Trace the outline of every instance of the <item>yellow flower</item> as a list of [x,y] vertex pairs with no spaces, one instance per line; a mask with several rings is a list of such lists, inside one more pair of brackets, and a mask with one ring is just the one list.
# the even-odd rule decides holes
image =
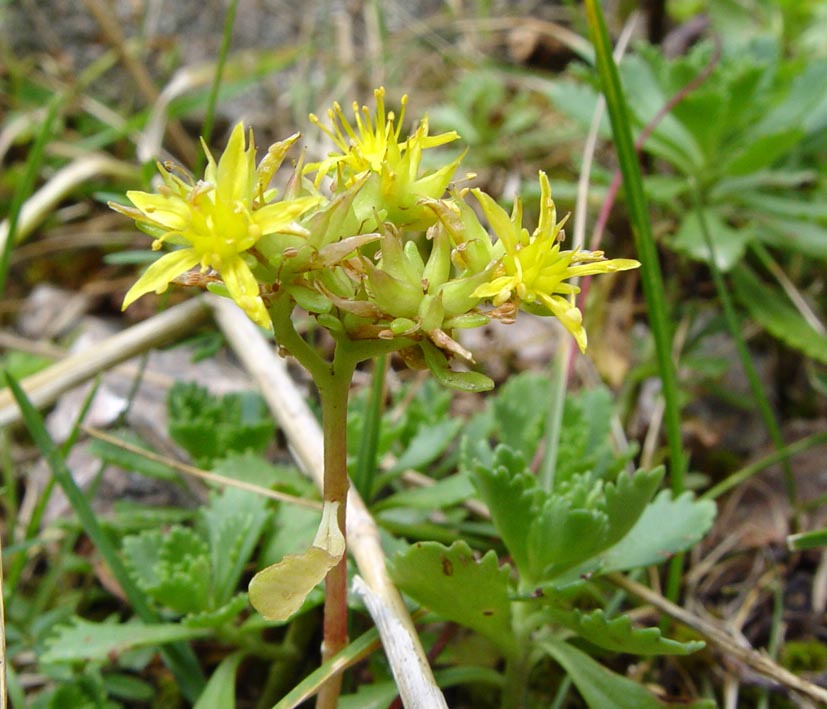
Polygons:
[[574,296],[581,290],[566,280],[577,277],[633,269],[640,266],[638,261],[630,259],[606,259],[602,251],[587,252],[583,251],[561,250],[562,228],[566,219],[556,222],[556,212],[547,175],[541,171],[539,175],[541,188],[541,205],[539,225],[531,235],[522,225],[522,203],[517,198],[511,217],[489,196],[478,189],[472,190],[498,239],[494,249],[500,253],[499,264],[494,268],[492,280],[476,289],[473,296],[490,300],[495,307],[511,302],[534,312],[555,315],[576,340],[581,351],[586,351],[587,336],[582,324],[582,314],[575,305]]
[[424,198],[440,198],[447,187],[462,156],[436,170],[419,174],[423,150],[447,144],[460,138],[455,131],[430,136],[427,115],[421,119],[413,135],[400,142],[401,129],[407,103],[407,96],[402,97],[400,115],[398,120],[393,112],[385,112],[385,88],[378,88],[374,92],[376,103],[375,117],[366,106],[353,105],[355,128],[347,119],[339,104],[335,103],[328,115],[332,128],[325,127],[316,115],[311,114],[310,119],[330,137],[339,151],[332,153],[322,161],[306,166],[305,172],[316,171],[315,183],[317,188],[323,178],[335,170],[338,176],[336,190],[350,188],[369,172],[379,176],[379,192],[386,219],[401,227],[412,229],[424,229],[435,221],[433,213],[417,202]]
[[164,242],[185,246],[163,256],[152,264],[126,294],[123,304],[124,309],[141,296],[152,291],[163,293],[172,281],[198,264],[203,272],[211,268],[219,273],[232,299],[260,326],[269,329],[272,322],[261,296],[258,283],[245,256],[262,236],[279,232],[305,233],[293,220],[321,202],[321,197],[306,197],[268,204],[276,194],[267,187],[290,146],[299,138],[297,134],[272,146],[256,169],[252,130],[247,144],[243,123],[239,123],[232,132],[226,149],[217,164],[205,145],[208,162],[203,180],[183,179],[160,165],[159,170],[164,183],[155,194],[130,190],[126,195],[135,208],[110,203],[110,207],[132,218],[150,233],[159,236],[151,246],[158,251]]

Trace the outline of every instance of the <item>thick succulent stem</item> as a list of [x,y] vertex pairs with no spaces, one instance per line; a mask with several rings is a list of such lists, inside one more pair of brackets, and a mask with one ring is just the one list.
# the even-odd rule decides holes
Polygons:
[[[348,393],[356,362],[342,353],[344,347],[340,344],[328,375],[315,380],[321,397],[324,447],[324,499],[326,503],[339,503],[339,526],[344,536],[346,528],[346,501],[348,489],[347,462],[347,442],[346,438]],[[347,645],[347,559],[345,554],[341,560],[328,574],[325,581],[325,595],[322,661],[327,661]],[[323,685],[318,696],[317,705],[318,709],[331,709],[336,706],[341,686],[341,675],[337,675]]]

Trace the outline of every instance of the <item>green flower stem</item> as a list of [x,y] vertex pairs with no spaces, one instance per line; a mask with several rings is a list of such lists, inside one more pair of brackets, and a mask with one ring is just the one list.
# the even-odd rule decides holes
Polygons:
[[[289,297],[281,297],[270,308],[276,341],[307,369],[316,384],[321,401],[324,454],[324,475],[323,498],[326,503],[339,503],[339,524],[342,534],[346,536],[346,502],[349,483],[347,473],[347,411],[349,392],[355,368],[359,362],[392,352],[412,343],[402,339],[353,341],[343,336],[337,336],[333,361],[324,360],[297,332],[292,321],[293,304]],[[326,576],[322,661],[327,662],[347,645],[347,555]],[[332,709],[336,706],[341,688],[341,673],[329,679],[320,690],[317,700],[318,709]]]
[[[346,536],[346,501],[348,488],[346,431],[348,395],[353,374],[359,358],[348,346],[348,340],[337,340],[333,361],[327,361],[312,348],[296,331],[291,317],[294,306],[289,297],[282,297],[270,308],[276,341],[303,365],[311,375],[318,390],[322,409],[324,468],[323,500],[327,503],[339,503],[338,521],[341,532]],[[328,572],[325,582],[325,593],[322,662],[327,661],[347,645],[347,554]],[[316,702],[319,709],[335,709],[341,689],[341,674],[329,678],[320,691]]]
[[[325,503],[339,503],[338,522],[344,536],[346,528],[346,502],[349,483],[347,473],[347,442],[346,437],[348,396],[353,374],[358,361],[342,342],[337,342],[333,363],[326,376],[315,380],[321,400],[324,449],[324,490],[323,495]],[[324,636],[322,647],[322,662],[329,660],[347,645],[347,554],[340,561],[328,574],[325,581]],[[330,679],[320,690],[316,706],[320,709],[335,708],[341,685],[341,673]]]

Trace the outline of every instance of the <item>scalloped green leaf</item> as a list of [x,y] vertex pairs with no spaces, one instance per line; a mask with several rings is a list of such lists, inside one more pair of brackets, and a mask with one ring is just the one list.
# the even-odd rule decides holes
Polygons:
[[229,623],[234,620],[237,616],[248,608],[249,601],[246,593],[240,592],[234,596],[227,602],[218,608],[188,615],[184,617],[181,621],[185,626],[198,628],[216,628]]
[[787,297],[781,290],[764,285],[748,267],[741,266],[731,272],[735,295],[749,313],[751,317],[772,335],[794,349],[823,364],[827,364],[827,335],[818,333],[789,302]]
[[574,631],[581,637],[595,645],[610,651],[643,655],[685,655],[701,649],[706,645],[701,641],[680,642],[663,637],[658,627],[638,628],[632,627],[632,620],[627,614],[608,620],[602,608],[589,613],[583,613],[576,609],[572,611],[551,608],[547,611],[554,621]]
[[123,541],[123,552],[126,564],[137,585],[158,603],[167,607],[180,614],[199,612],[208,607],[211,587],[210,580],[210,565],[207,544],[194,530],[175,524],[165,536],[156,530],[147,530],[139,534],[126,537]]
[[448,547],[435,542],[422,542],[414,544],[406,551],[395,555],[390,564],[391,577],[402,590],[421,604],[447,620],[453,621],[472,629],[494,642],[506,655],[515,656],[519,650],[511,626],[509,592],[509,567],[500,567],[495,553],[490,551],[478,561],[466,542],[458,541]]
[[527,458],[531,458],[537,449],[544,430],[548,407],[549,387],[548,377],[532,372],[525,372],[512,377],[499,389],[492,405],[494,417],[497,423],[495,432],[500,442],[519,452]]
[[234,392],[220,397],[212,395],[207,389],[194,383],[175,382],[168,395],[169,427],[170,436],[185,449],[203,466],[210,466],[213,461],[223,457],[234,451],[263,450],[272,439],[275,425],[261,396],[254,392]]
[[75,616],[69,624],[59,627],[46,643],[46,650],[39,658],[41,662],[48,663],[93,661],[102,662],[111,662],[124,651],[202,637],[212,632],[206,629],[191,628],[178,624],[143,624],[139,622],[117,623],[94,623]]
[[605,541],[608,528],[608,518],[600,509],[573,508],[568,500],[559,496],[552,496],[536,512],[530,522],[526,544],[529,563],[529,572],[523,579],[532,584],[560,573],[567,568],[593,556],[605,547]]
[[608,669],[582,651],[570,644],[548,635],[539,642],[542,649],[564,668],[587,704],[592,709],[662,709],[669,706],[679,706],[685,709],[714,709],[715,703],[709,700],[697,700],[693,702],[679,701],[672,703],[657,698],[641,685]]
[[689,549],[702,538],[711,527],[717,511],[715,503],[709,500],[696,500],[691,492],[687,492],[673,499],[671,491],[663,489],[646,509],[630,532],[617,544],[604,552],[600,557],[601,573],[625,570],[661,563],[669,559],[672,555]]
[[537,489],[534,477],[528,472],[523,458],[507,447],[499,446],[495,453],[493,464],[489,466],[478,464],[474,467],[473,481],[481,499],[488,507],[497,530],[522,576],[531,582],[534,577],[526,541],[527,541],[536,509],[541,502],[542,493]]
[[662,466],[649,471],[639,469],[631,475],[622,472],[614,482],[604,486],[604,500],[601,507],[607,516],[608,522],[605,542],[607,547],[619,542],[634,526],[645,510],[661,483],[664,471]]

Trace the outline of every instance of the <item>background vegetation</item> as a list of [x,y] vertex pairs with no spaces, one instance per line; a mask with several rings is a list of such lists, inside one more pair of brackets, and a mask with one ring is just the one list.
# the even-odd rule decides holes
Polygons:
[[[643,270],[587,287],[588,354],[570,359],[569,342],[547,321],[523,316],[516,324],[471,331],[464,343],[499,386],[491,395],[453,393],[392,359],[358,371],[348,425],[352,478],[376,521],[394,581],[409,595],[424,648],[450,707],[523,706],[657,707],[668,700],[748,707],[816,706],[825,701],[827,574],[824,552],[827,421],[827,10],[816,0],[739,0],[606,3],[604,11],[618,62],[619,93],[592,2],[266,2],[121,4],[1,2],[0,135],[0,347],[10,387],[0,392],[6,690],[12,707],[291,707],[330,673],[319,666],[320,590],[289,623],[267,623],[249,608],[245,588],[254,571],[308,545],[319,521],[318,493],[300,471],[313,429],[293,433],[273,400],[293,401],[239,364],[249,344],[183,286],[119,312],[123,295],[150,259],[149,240],[104,206],[130,189],[150,189],[155,159],[174,159],[199,174],[199,135],[219,153],[237,119],[255,126],[260,147],[300,129],[309,160],[330,148],[306,119],[336,101],[368,103],[374,87],[385,85],[392,106],[407,92],[413,116],[428,112],[434,132],[456,130],[470,151],[462,164],[478,185],[508,204],[520,193],[529,210],[537,197],[537,170],[548,172],[560,215],[571,211],[567,240],[645,262]],[[362,599],[353,594],[344,707],[389,706],[398,691]],[[601,543],[585,544],[600,514],[610,521]],[[299,323],[323,351],[331,346],[309,318]],[[305,373],[291,367],[292,378],[315,408]],[[469,566],[468,577],[441,572]]]

